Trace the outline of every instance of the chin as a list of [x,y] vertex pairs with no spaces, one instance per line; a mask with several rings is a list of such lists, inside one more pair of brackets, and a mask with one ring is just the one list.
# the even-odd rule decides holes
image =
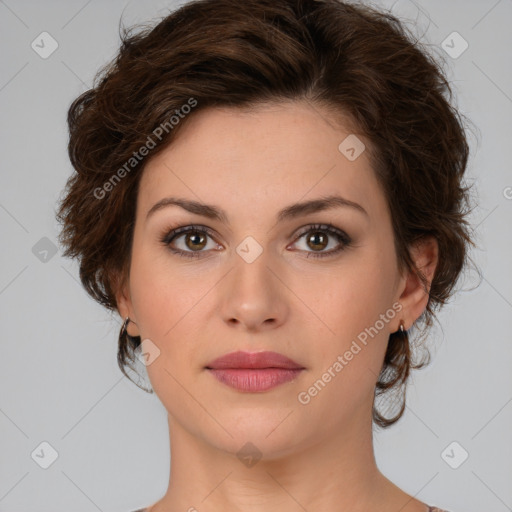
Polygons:
[[277,419],[275,411],[265,413],[256,408],[241,415],[237,413],[238,419],[229,419],[219,420],[232,436],[220,434],[211,439],[211,433],[206,435],[210,442],[225,451],[242,456],[246,453],[250,456],[259,457],[263,460],[274,460],[292,453],[298,449],[305,434],[304,429],[297,423],[297,418],[292,419],[287,417],[290,411],[284,408]]
[[239,459],[241,463],[250,468],[258,462],[275,461],[288,457],[298,450],[297,440],[292,440],[292,437],[270,439],[271,436],[267,437],[263,436],[258,437],[246,434],[234,435],[234,438],[218,440],[219,444],[215,444],[215,447],[232,455]]

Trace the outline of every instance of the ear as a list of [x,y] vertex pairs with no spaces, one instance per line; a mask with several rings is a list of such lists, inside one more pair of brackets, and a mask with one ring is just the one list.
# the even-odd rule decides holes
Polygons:
[[[123,321],[128,317],[132,320],[128,323],[127,332],[132,336],[139,336],[136,326],[137,321],[133,307],[130,291],[129,278],[128,276],[126,279],[118,281],[115,294],[118,311]],[[136,330],[137,332],[131,332]]]
[[[425,290],[422,281],[411,271],[403,278],[404,282],[402,291],[398,300],[404,308],[398,316],[398,320],[403,319],[404,325],[404,329],[409,329],[412,325],[421,315],[426,308],[429,299],[429,295],[433,277],[438,263],[438,244],[436,238],[432,236],[427,236],[422,238],[413,245],[411,249],[411,256],[416,265],[417,269],[422,273],[427,281],[427,290]],[[398,330],[399,326],[395,329]]]

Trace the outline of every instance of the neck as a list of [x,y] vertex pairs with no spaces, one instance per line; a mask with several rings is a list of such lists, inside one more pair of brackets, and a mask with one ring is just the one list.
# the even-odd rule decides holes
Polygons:
[[[371,417],[365,409],[335,436],[329,439],[316,439],[303,446],[294,446],[293,453],[264,455],[253,465],[243,464],[236,453],[220,449],[204,441],[183,428],[172,416],[168,416],[172,463],[168,490],[164,497],[151,508],[151,512],[195,511],[208,512],[233,511],[270,512],[316,510],[361,512],[376,509],[384,510],[383,501],[405,504],[407,496],[382,475],[376,465],[374,454]],[[244,446],[245,442],[240,442],[239,447]],[[404,512],[411,508],[405,507]]]

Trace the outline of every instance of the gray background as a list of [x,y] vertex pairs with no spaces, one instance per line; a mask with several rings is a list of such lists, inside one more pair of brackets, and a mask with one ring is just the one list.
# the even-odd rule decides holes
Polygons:
[[[167,1],[22,1],[0,1],[1,74],[0,81],[1,135],[1,161],[0,220],[2,231],[0,303],[2,333],[0,365],[0,511],[100,511],[125,512],[155,502],[167,489],[169,463],[166,412],[155,395],[146,394],[123,377],[117,366],[116,353],[120,319],[109,314],[87,296],[79,283],[76,263],[62,257],[56,245],[58,225],[53,216],[56,202],[72,169],[66,154],[67,135],[66,114],[70,101],[91,86],[94,73],[115,55],[118,45],[118,24],[122,11],[125,25],[156,19],[178,4]],[[405,416],[397,425],[374,436],[378,466],[396,484],[422,501],[456,512],[512,511],[512,344],[511,227],[512,199],[511,146],[512,86],[510,61],[512,1],[399,0],[377,2],[409,21],[408,25],[426,42],[445,55],[458,106],[480,130],[470,135],[471,151],[468,179],[476,183],[479,205],[470,219],[477,228],[479,248],[471,253],[483,273],[482,281],[472,272],[459,285],[460,291],[442,313],[429,338],[433,359],[429,368],[412,373]],[[58,452],[58,459],[47,469],[42,469],[30,455],[45,440]],[[470,44],[467,50],[455,59],[442,50],[442,42],[455,30]],[[44,60],[30,45],[45,30],[58,42],[58,49]],[[470,456],[456,470],[448,465],[445,448],[455,440]],[[460,457],[461,447],[449,452],[453,461]]]

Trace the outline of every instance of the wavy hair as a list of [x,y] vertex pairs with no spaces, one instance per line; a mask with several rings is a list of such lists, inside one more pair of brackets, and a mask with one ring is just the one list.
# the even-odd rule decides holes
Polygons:
[[[426,288],[426,279],[415,266],[409,251],[414,243],[431,234],[438,241],[439,261],[430,287],[428,305],[413,327],[423,326],[424,336],[430,328],[437,309],[447,302],[468,259],[469,245],[474,245],[466,216],[471,212],[469,189],[463,179],[469,152],[462,116],[452,104],[452,91],[439,61],[390,12],[359,4],[333,0],[193,0],[151,25],[120,30],[121,45],[116,56],[95,75],[93,87],[76,98],[69,107],[67,119],[69,130],[68,155],[75,171],[69,178],[56,216],[63,226],[58,239],[65,249],[64,256],[79,258],[81,283],[94,300],[112,311],[117,310],[115,295],[129,271],[138,186],[147,159],[133,157],[152,140],[151,157],[169,145],[189,119],[206,108],[220,106],[247,108],[266,102],[300,100],[324,107],[367,141],[371,164],[389,204],[399,268],[415,272]],[[401,417],[405,408],[405,387],[411,368],[422,368],[431,358],[415,364],[410,336],[392,332],[375,390],[375,399],[394,389],[402,399],[398,413],[386,418],[373,404],[373,421],[381,427],[388,427]],[[140,344],[140,337],[120,338],[118,360],[122,373],[133,360],[133,352]],[[196,102],[188,116],[179,115],[192,100]]]

